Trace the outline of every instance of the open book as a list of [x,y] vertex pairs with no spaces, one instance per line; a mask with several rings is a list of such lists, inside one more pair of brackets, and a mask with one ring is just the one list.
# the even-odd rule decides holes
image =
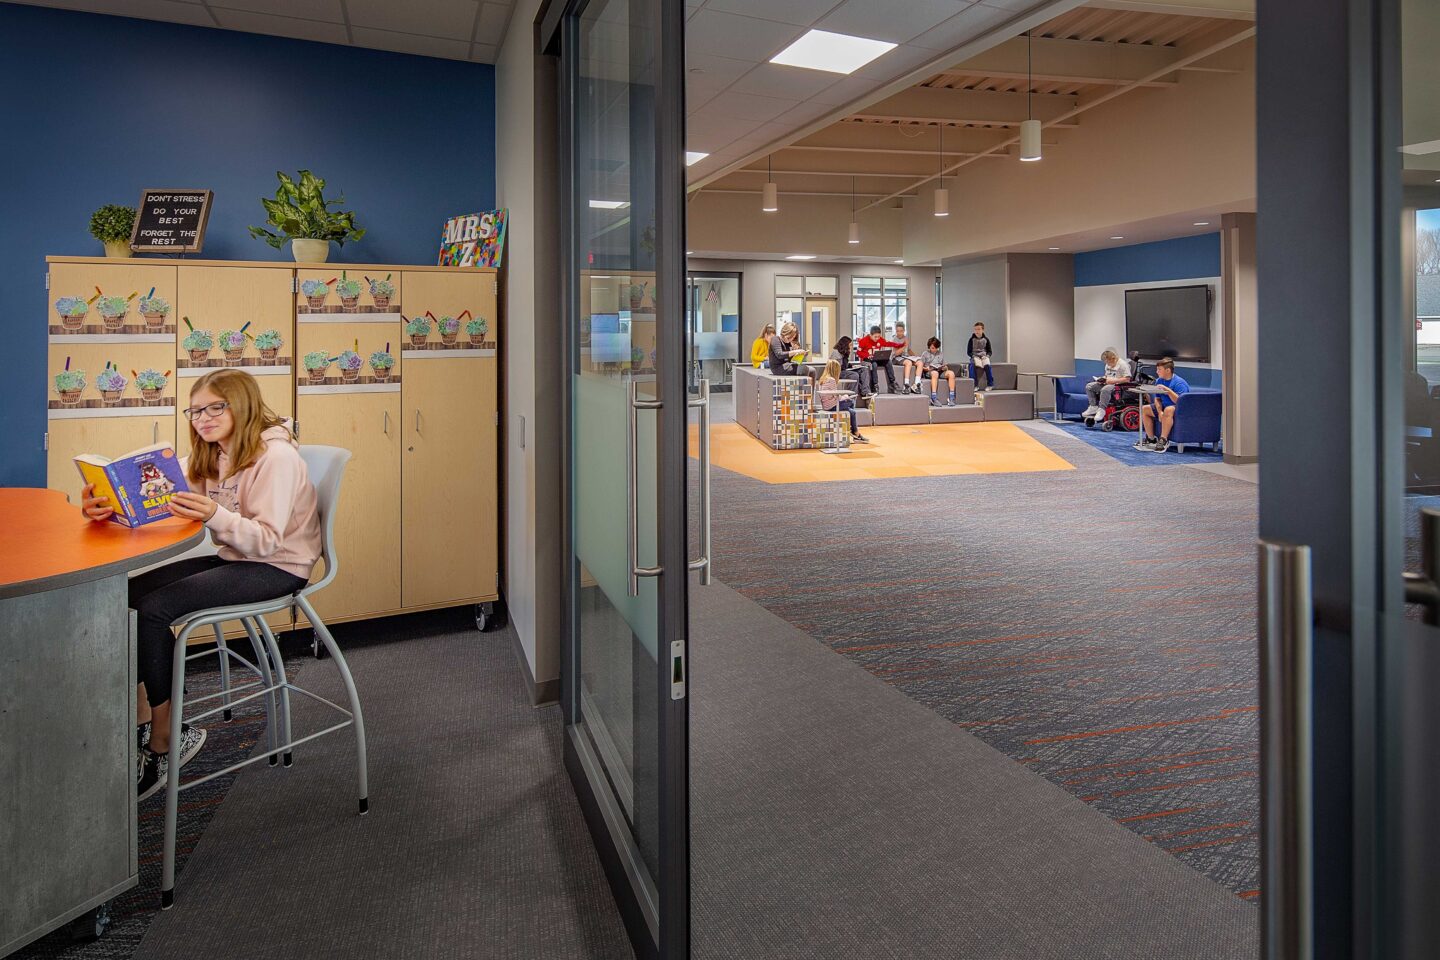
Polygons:
[[73,458],[85,484],[94,484],[94,495],[106,497],[114,511],[110,521],[129,527],[136,527],[171,516],[168,504],[174,492],[189,490],[181,463],[170,443],[161,443],[138,449],[112,460],[93,454],[83,454]]

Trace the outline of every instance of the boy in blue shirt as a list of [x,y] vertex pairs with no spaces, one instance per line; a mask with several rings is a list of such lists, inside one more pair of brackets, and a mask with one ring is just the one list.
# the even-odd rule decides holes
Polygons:
[[[1161,453],[1166,452],[1170,447],[1169,436],[1173,428],[1176,403],[1181,395],[1190,391],[1188,383],[1174,372],[1174,360],[1165,356],[1156,365],[1157,379],[1154,385],[1165,391],[1150,398],[1150,402],[1142,406],[1141,436],[1135,445],[1135,449]],[[1156,429],[1157,420],[1160,428],[1157,436]]]

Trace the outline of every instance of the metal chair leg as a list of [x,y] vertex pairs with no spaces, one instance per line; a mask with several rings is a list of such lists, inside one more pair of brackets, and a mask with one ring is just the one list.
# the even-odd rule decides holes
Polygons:
[[222,624],[217,622],[211,625],[216,641],[221,677],[222,703],[225,708],[222,715],[225,722],[232,721],[231,699],[230,695],[231,687],[231,681],[229,657],[222,629]]
[[178,818],[178,801],[180,769],[173,761],[177,759],[182,742],[182,728],[186,659],[186,645],[193,626],[188,624],[180,630],[173,649],[173,675],[170,702],[170,765],[167,777],[162,875],[162,910],[172,908],[174,900],[176,840]]
[[[279,696],[282,730],[280,744],[288,748],[293,743],[291,720],[291,704],[289,694],[288,677],[277,641],[264,617],[252,617],[253,622],[258,625],[266,643],[280,689]],[[283,754],[283,765],[288,768],[293,764],[292,750],[286,749]]]
[[306,597],[302,595],[296,598],[297,605],[310,621],[315,632],[335,662],[345,686],[356,737],[358,776],[358,808],[361,816],[368,812],[368,775],[366,743],[361,705],[351,672],[345,659],[326,626],[317,615]]
[[[265,686],[270,687],[274,685],[268,650],[248,618],[242,618],[241,622],[245,629],[250,641],[257,665],[260,669]],[[275,695],[273,691],[267,695],[265,704],[267,724],[266,729],[267,752],[276,749],[276,725],[277,719]],[[278,763],[278,756],[271,755],[268,763],[273,766]]]

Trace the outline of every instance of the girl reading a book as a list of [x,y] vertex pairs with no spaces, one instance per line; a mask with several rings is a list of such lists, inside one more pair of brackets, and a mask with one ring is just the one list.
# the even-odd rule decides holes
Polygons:
[[[174,516],[204,522],[219,553],[182,559],[134,577],[129,584],[129,604],[138,614],[138,672],[144,691],[140,719],[144,762],[138,786],[141,799],[164,786],[174,761],[175,772],[202,747],[206,731],[185,724],[181,745],[169,743],[174,636],[169,624],[201,609],[271,600],[303,588],[320,553],[321,534],[316,495],[291,432],[264,403],[255,379],[239,369],[217,369],[196,379],[185,414],[189,422],[191,450],[185,473],[192,490],[173,492],[169,506]],[[113,511],[106,497],[96,497],[92,484],[84,489],[83,513],[93,521],[105,521]]]

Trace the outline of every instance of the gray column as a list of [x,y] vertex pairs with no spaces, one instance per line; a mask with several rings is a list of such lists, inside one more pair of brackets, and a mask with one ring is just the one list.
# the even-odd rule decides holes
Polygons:
[[1258,461],[1258,298],[1256,278],[1256,216],[1250,213],[1225,214],[1222,221],[1222,354],[1224,409],[1223,424],[1225,461],[1229,463],[1245,463]]

